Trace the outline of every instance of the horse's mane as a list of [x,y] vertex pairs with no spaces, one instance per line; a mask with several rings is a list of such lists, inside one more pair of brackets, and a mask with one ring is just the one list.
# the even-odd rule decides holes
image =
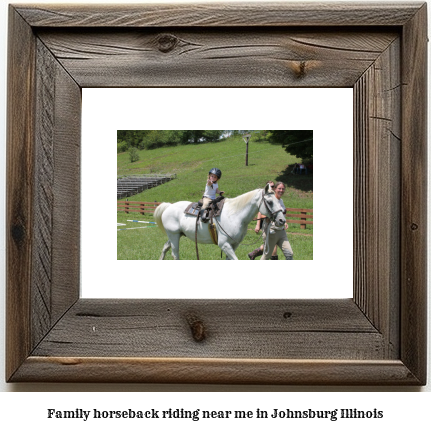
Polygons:
[[257,189],[252,191],[251,191],[239,196],[235,198],[230,198],[226,199],[226,204],[229,203],[229,211],[235,212],[242,209],[243,208],[253,199],[256,194],[257,190],[258,191],[262,189]]

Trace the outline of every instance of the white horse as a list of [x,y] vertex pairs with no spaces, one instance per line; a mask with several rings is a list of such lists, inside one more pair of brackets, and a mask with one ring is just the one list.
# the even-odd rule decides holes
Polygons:
[[[246,235],[248,225],[256,215],[258,211],[272,220],[278,226],[283,226],[285,222],[282,208],[271,187],[267,185],[264,189],[258,189],[231,199],[226,198],[221,215],[215,219],[218,237],[218,245],[225,254],[228,260],[238,260],[235,251]],[[158,206],[154,213],[155,220],[160,229],[168,236],[168,240],[164,245],[160,260],[164,259],[167,251],[172,247],[172,255],[175,260],[179,259],[179,241],[181,236],[185,236],[195,242],[195,233],[197,227],[197,242],[204,244],[213,244],[210,234],[208,224],[199,220],[196,227],[196,217],[183,213],[191,202],[181,201],[176,203],[163,203]]]

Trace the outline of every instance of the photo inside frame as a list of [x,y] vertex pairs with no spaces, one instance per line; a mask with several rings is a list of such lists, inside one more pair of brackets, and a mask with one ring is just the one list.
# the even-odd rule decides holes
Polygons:
[[[353,292],[353,89],[303,89],[259,88],[247,89],[194,88],[190,89],[147,88],[143,89],[83,89],[81,224],[81,298],[182,298],[243,299],[350,298]],[[117,188],[117,130],[226,130],[230,128],[244,130],[313,130],[313,243],[312,260],[285,261],[280,252],[278,261],[263,263],[248,260],[228,261],[220,258],[216,260],[117,260],[117,229],[113,230],[118,217],[114,205],[114,195]],[[214,153],[214,159],[208,160],[208,170],[217,165],[218,159],[232,155]],[[245,146],[234,150],[232,156],[245,151]],[[206,167],[202,167],[202,183],[206,181]],[[258,155],[253,155],[253,165],[259,164]]]

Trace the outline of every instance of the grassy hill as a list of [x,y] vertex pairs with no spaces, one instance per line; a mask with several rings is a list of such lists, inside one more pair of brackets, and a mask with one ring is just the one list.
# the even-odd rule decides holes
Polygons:
[[159,201],[174,202],[182,200],[196,201],[202,197],[208,172],[213,167],[220,168],[223,174],[218,186],[225,191],[225,197],[235,197],[254,189],[263,187],[268,180],[283,181],[287,185],[283,200],[287,206],[298,208],[312,208],[313,186],[312,176],[291,175],[292,165],[299,160],[285,152],[281,145],[274,145],[265,141],[259,142],[250,141],[249,148],[248,166],[245,166],[245,143],[239,136],[220,142],[171,147],[139,151],[140,160],[131,164],[128,153],[118,154],[117,175],[145,174],[156,173],[177,173],[177,179],[129,198],[134,201]]

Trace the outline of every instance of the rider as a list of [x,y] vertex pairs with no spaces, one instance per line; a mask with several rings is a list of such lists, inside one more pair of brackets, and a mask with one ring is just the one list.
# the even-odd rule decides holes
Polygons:
[[219,190],[218,186],[218,182],[220,179],[222,174],[221,170],[217,168],[214,168],[209,171],[205,189],[204,194],[202,199],[203,203],[200,213],[202,221],[207,223],[208,219],[206,208],[207,209],[215,198],[217,193],[221,196],[224,192]]

